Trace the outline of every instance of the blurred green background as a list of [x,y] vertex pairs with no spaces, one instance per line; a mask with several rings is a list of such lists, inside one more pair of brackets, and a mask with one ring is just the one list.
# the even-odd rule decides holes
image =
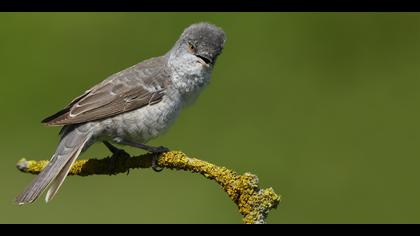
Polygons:
[[[161,55],[171,48],[184,28],[195,22],[206,21],[219,25],[226,31],[228,38],[225,48],[216,65],[210,86],[204,91],[194,106],[185,110],[168,133],[149,143],[181,150],[192,156],[231,168],[242,173],[248,171],[258,175],[263,187],[273,187],[284,199],[277,209],[270,213],[267,223],[420,223],[420,92],[420,14],[374,13],[95,13],[0,13],[0,92],[1,120],[0,223],[241,223],[241,217],[236,208],[219,186],[199,175],[168,170],[158,173],[148,170],[131,171],[129,175],[78,177],[69,177],[55,199],[48,206],[41,199],[34,204],[20,207],[13,204],[14,197],[35,177],[15,170],[15,162],[23,157],[30,159],[49,159],[57,145],[59,128],[46,128],[39,121],[62,108],[73,98],[110,75],[150,57]],[[110,154],[102,144],[95,144],[80,158],[103,157]],[[134,155],[143,151],[126,148]]]

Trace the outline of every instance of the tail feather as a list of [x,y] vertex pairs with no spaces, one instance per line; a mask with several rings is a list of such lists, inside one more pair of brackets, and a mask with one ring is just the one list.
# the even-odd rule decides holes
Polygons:
[[25,189],[16,199],[16,203],[20,205],[33,202],[42,194],[47,187],[51,184],[51,190],[46,199],[48,201],[53,197],[58,190],[67,175],[70,168],[82,150],[84,146],[90,137],[90,132],[80,132],[77,128],[72,130],[68,133],[63,135],[55,153],[46,167]]
[[88,140],[89,139],[85,139],[84,143],[78,148],[76,152],[72,155],[56,177],[52,182],[48,191],[46,195],[45,200],[47,202],[51,201],[53,197],[54,197],[64,181],[71,168],[71,167],[79,155],[82,150],[84,145]]
[[60,164],[57,160],[56,155],[55,155],[51,158],[50,162],[45,168],[31,183],[16,199],[16,203],[20,205],[27,203],[30,203],[36,200],[37,198],[56,176],[58,173],[59,168],[62,168],[58,165]]

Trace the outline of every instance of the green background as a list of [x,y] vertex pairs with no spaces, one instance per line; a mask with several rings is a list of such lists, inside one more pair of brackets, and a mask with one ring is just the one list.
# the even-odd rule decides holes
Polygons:
[[[158,174],[150,170],[134,170],[129,175],[78,177],[69,177],[54,200],[46,205],[42,199],[33,204],[20,207],[13,204],[14,198],[34,177],[15,170],[15,162],[23,157],[30,159],[49,159],[57,145],[59,128],[46,128],[39,121],[57,111],[73,98],[110,75],[150,57],[161,55],[171,48],[184,28],[195,22],[208,21],[223,27],[228,37],[223,54],[219,58],[210,84],[193,106],[184,110],[169,132],[149,143],[183,151],[189,155],[231,168],[241,173],[249,171],[259,176],[262,187],[270,187],[283,196],[283,202],[269,215],[268,223],[420,223],[420,124],[420,78],[420,14],[374,13],[106,13],[0,13],[0,100],[1,116],[0,223],[29,223],[241,223],[241,217],[236,208],[219,186],[197,174],[166,170]],[[103,145],[95,144],[80,158],[101,157],[110,154]],[[143,151],[126,148],[131,154],[139,154]]]

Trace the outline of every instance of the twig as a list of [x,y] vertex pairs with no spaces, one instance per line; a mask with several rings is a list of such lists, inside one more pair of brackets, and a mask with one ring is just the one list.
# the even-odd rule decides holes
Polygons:
[[[77,160],[71,169],[69,175],[77,175],[81,176],[96,175],[114,175],[120,173],[127,173],[130,169],[143,168],[150,168],[152,165],[152,158],[156,158],[158,166],[171,169],[189,171],[195,173],[199,173],[209,179],[214,180],[225,190],[234,203],[238,206],[240,213],[244,216],[243,222],[249,224],[257,224],[266,223],[266,217],[271,209],[275,209],[280,201],[280,196],[276,194],[272,188],[260,189],[258,185],[259,181],[257,176],[247,173],[240,175],[235,172],[224,167],[220,167],[202,160],[191,158],[182,152],[178,151],[171,151],[157,156],[151,153],[133,157],[125,156],[114,156],[101,159]],[[27,173],[38,174],[48,163],[48,161],[37,161],[21,159],[17,164],[17,168],[21,171]]]

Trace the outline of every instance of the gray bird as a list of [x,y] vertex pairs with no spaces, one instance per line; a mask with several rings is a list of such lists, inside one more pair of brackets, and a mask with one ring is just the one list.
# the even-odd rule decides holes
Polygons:
[[48,165],[15,200],[19,205],[33,202],[49,187],[45,199],[46,203],[53,198],[62,184],[76,158],[91,145],[100,140],[113,152],[122,151],[115,147],[111,143],[126,145],[143,149],[152,152],[164,152],[169,150],[163,146],[157,147],[149,146],[145,143],[165,132],[174,121],[184,106],[192,103],[203,89],[209,83],[212,70],[218,56],[222,51],[225,41],[225,33],[221,28],[207,23],[197,23],[186,28],[171,50],[162,56],[149,59],[108,77],[102,82],[94,86],[83,94],[72,101],[62,110],[42,121],[50,126],[63,126],[60,132],[60,142]]

